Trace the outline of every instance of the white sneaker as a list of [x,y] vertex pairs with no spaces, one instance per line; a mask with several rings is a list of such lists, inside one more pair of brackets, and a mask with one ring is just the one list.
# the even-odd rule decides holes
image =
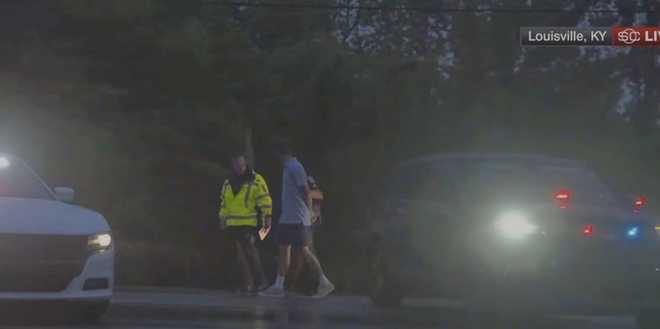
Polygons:
[[327,296],[333,292],[335,288],[333,284],[328,281],[324,283],[320,283],[316,293],[311,297],[316,298],[323,298]]
[[285,297],[285,293],[284,289],[275,285],[272,285],[272,286],[260,292],[259,291],[259,296],[266,297],[282,298]]

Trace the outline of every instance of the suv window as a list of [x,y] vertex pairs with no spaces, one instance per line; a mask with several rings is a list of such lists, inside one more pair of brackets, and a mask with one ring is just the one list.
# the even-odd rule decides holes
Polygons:
[[388,197],[392,197],[408,199],[431,200],[445,200],[451,197],[455,189],[455,185],[449,171],[442,167],[434,164],[424,163],[411,163],[397,168],[389,175],[385,184],[385,192]]
[[608,204],[614,200],[612,192],[593,172],[585,168],[553,165],[546,165],[542,163],[519,161],[479,161],[449,160],[432,162],[413,162],[399,167],[388,176],[385,191],[388,197],[424,200],[445,201],[503,193],[534,198],[547,199],[555,192],[562,188],[567,188],[574,192],[575,201],[587,204]]

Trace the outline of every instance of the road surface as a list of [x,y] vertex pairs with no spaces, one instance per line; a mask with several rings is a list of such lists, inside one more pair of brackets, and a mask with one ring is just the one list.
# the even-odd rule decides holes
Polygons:
[[[372,306],[366,297],[350,296],[331,296],[321,301],[301,296],[278,299],[254,297],[241,297],[223,292],[192,290],[132,289],[117,293],[110,311],[98,325],[72,325],[64,322],[55,314],[44,313],[43,306],[35,308],[23,306],[15,312],[5,312],[0,321],[0,327],[28,329],[45,328],[52,329],[69,328],[92,329],[127,329],[158,328],[174,329],[229,328],[243,329],[296,328],[304,329],[323,328],[353,328],[452,329],[465,328],[465,316],[459,304],[440,300],[408,299],[400,309],[379,309]],[[636,329],[633,317],[621,316],[598,317],[590,316],[557,316],[548,319],[542,328],[581,329]]]

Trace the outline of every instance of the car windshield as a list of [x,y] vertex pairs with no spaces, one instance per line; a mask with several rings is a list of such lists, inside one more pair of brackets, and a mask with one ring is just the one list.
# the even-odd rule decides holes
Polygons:
[[508,194],[518,196],[523,195],[528,198],[552,200],[553,194],[561,190],[568,190],[572,192],[572,197],[576,203],[581,204],[604,206],[610,204],[613,200],[610,190],[601,182],[593,172],[583,168],[535,164],[531,165],[515,163],[485,163],[482,164],[464,167],[462,171],[463,176],[459,178],[462,182],[455,182],[460,186],[465,186],[464,190],[471,194],[476,193],[487,193]]
[[579,204],[600,206],[611,205],[615,198],[610,189],[590,170],[581,167],[506,161],[448,161],[437,163],[426,163],[408,164],[397,170],[390,182],[386,183],[387,194],[398,197],[402,196],[439,202],[451,202],[458,199],[467,200],[498,195],[502,196],[531,198],[537,200],[551,200],[554,193],[566,189],[572,192],[572,198]]
[[26,166],[15,160],[5,157],[0,157],[0,198],[20,198],[43,199],[52,199],[52,196],[44,185]]

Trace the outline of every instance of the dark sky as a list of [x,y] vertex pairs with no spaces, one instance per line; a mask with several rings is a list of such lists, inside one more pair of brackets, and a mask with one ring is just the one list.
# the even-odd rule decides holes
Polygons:
[[48,30],[57,25],[58,21],[54,8],[57,2],[53,1],[38,1],[4,0],[0,2],[0,34],[1,32],[4,40],[14,40],[25,37],[25,33]]

